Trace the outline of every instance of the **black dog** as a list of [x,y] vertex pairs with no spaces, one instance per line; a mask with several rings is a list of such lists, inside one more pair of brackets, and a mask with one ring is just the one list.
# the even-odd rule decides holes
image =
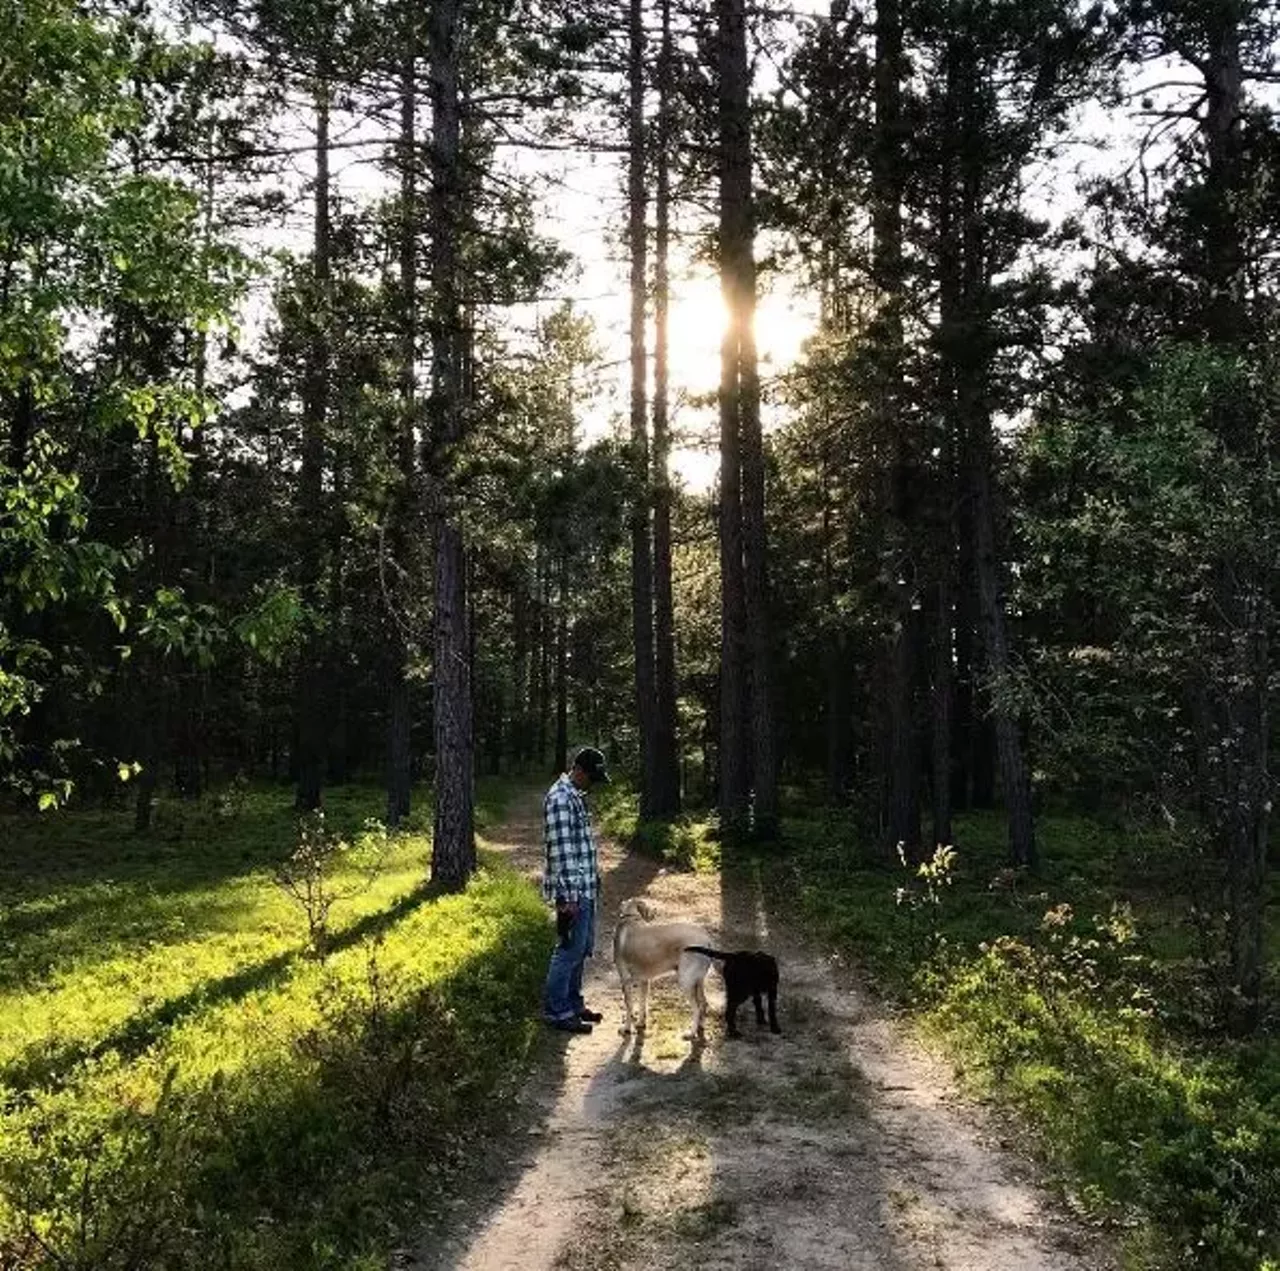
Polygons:
[[758,1026],[766,1023],[761,994],[768,995],[768,1021],[771,1031],[777,1035],[781,1032],[776,1015],[776,1002],[779,978],[777,959],[766,953],[749,951],[724,952],[701,946],[687,946],[686,950],[704,955],[723,963],[722,972],[726,989],[726,1014],[727,1036],[740,1037],[736,1024],[737,1010],[749,997],[753,998]]

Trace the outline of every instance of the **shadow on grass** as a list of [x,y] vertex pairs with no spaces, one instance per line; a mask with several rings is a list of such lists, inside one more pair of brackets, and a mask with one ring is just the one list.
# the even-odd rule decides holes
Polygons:
[[[133,948],[241,928],[243,912],[257,902],[264,879],[296,843],[296,818],[287,789],[253,790],[233,816],[220,816],[213,801],[189,805],[167,799],[158,804],[156,828],[146,835],[134,835],[129,815],[122,809],[71,810],[55,816],[0,816],[0,838],[6,849],[0,868],[0,891],[8,902],[0,911],[0,991],[27,988],[66,965],[108,960]],[[327,791],[327,822],[340,835],[353,836],[380,810],[381,792],[372,786],[350,786]]]
[[[0,1069],[0,1080],[20,1090],[51,1084],[67,1076],[77,1065],[113,1052],[125,1060],[134,1058],[154,1044],[163,1032],[190,1016],[209,1007],[241,999],[252,993],[279,984],[305,955],[304,950],[291,950],[267,958],[227,975],[203,982],[189,991],[157,1004],[154,1008],[132,1016],[109,1034],[93,1043],[72,1043],[54,1047],[33,1046]],[[413,911],[440,894],[439,889],[425,881],[388,907],[362,917],[330,939],[329,952],[334,954],[387,931]]]
[[[442,1188],[465,1168],[474,1149],[506,1115],[503,1095],[526,1062],[537,1032],[528,1009],[547,926],[537,909],[501,890],[468,898],[463,909],[491,926],[487,943],[440,979],[409,985],[390,999],[374,979],[327,1001],[320,1026],[298,1035],[283,1064],[275,1060],[202,1085],[162,1093],[157,1104],[117,1109],[99,1103],[35,1110],[24,1173],[32,1183],[21,1192],[26,1208],[9,1215],[42,1232],[41,1243],[61,1265],[120,1271],[126,1267],[160,1266],[183,1271],[215,1265],[260,1269],[326,1271],[385,1264],[393,1232],[442,1202]],[[451,914],[423,936],[447,940]],[[105,1145],[113,1168],[99,1169]]]

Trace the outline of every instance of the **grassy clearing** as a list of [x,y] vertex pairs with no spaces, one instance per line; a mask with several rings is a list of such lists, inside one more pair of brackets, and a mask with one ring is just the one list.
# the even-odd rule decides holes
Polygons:
[[868,861],[849,821],[827,815],[787,823],[788,853],[760,862],[775,875],[774,894],[799,895],[803,911],[822,933],[854,954],[883,991],[912,1003],[962,1064],[971,1083],[1021,1112],[1063,1181],[1089,1208],[1135,1224],[1127,1246],[1131,1267],[1274,1268],[1280,1249],[1280,1041],[1274,1033],[1249,1043],[1234,1044],[1212,1035],[1207,980],[1167,844],[1075,818],[1045,818],[1039,826],[1045,870],[1035,881],[1004,871],[1004,829],[995,816],[964,817],[957,826],[958,853],[949,877],[930,894],[923,881],[902,869]]
[[[240,1268],[381,1268],[401,1223],[430,1203],[525,1057],[534,1037],[533,1010],[547,943],[545,913],[530,887],[489,862],[462,896],[436,896],[425,882],[430,840],[418,829],[392,838],[374,884],[333,911],[331,954],[323,963],[305,955],[305,916],[272,882],[272,871],[296,840],[286,792],[250,791],[193,806],[163,804],[152,835],[133,837],[123,814],[84,812],[0,824],[8,849],[0,881],[7,899],[0,926],[0,1266],[90,1268],[220,1266]],[[354,837],[381,800],[376,791],[351,788],[326,794],[328,821]],[[485,791],[488,824],[500,813],[501,787]]]

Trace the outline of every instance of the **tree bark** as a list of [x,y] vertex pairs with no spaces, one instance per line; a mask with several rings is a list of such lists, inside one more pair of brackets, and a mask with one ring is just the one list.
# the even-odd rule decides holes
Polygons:
[[544,549],[539,545],[535,550],[536,621],[537,641],[534,665],[535,682],[533,692],[536,734],[536,764],[540,769],[546,763],[549,728],[552,638],[549,619],[550,603],[549,569],[546,562]]
[[407,4],[403,14],[403,54],[400,89],[400,131],[398,147],[401,198],[399,236],[399,381],[400,415],[392,446],[396,486],[392,496],[388,541],[392,578],[388,585],[388,676],[387,825],[397,827],[409,814],[411,806],[412,766],[411,735],[411,693],[408,675],[410,643],[408,628],[409,596],[402,580],[409,565],[408,521],[414,501],[417,478],[414,459],[414,433],[418,422],[416,364],[418,339],[417,288],[417,27],[413,7]]
[[555,762],[557,771],[564,772],[568,767],[568,626],[569,572],[567,558],[562,554],[559,564],[557,593],[555,649]]
[[728,317],[721,344],[721,382],[719,386],[719,441],[722,455],[719,482],[719,563],[721,567],[721,669],[719,699],[718,801],[722,832],[729,837],[742,837],[749,828],[750,774],[746,626],[746,585],[742,555],[742,467],[739,327],[741,304],[740,250],[745,228],[744,180],[749,183],[750,173],[741,171],[741,144],[735,146],[733,134],[744,122],[736,117],[734,83],[738,34],[746,30],[741,0],[716,0],[719,25],[719,107],[721,134],[718,159],[722,201],[719,207],[719,264],[721,288]]
[[903,39],[900,0],[878,0],[876,20],[874,87],[875,109],[872,206],[873,255],[872,270],[880,305],[876,320],[879,359],[876,410],[884,442],[890,581],[891,632],[886,689],[888,723],[887,826],[890,845],[901,844],[913,855],[920,846],[920,760],[915,703],[917,632],[913,530],[907,505],[911,450],[904,413],[903,260],[902,219],[903,180],[901,83],[903,76]]
[[951,582],[946,572],[940,571],[934,586],[933,674],[932,693],[932,839],[934,847],[953,843],[952,812],[953,668],[953,606]]
[[522,569],[517,576],[512,598],[511,618],[513,650],[512,700],[510,716],[510,754],[518,769],[528,762],[530,747],[531,718],[530,703],[530,644],[531,626],[530,603],[527,578]]
[[[976,566],[986,665],[992,683],[998,687],[1012,669],[1007,624],[1001,592],[995,532],[995,514],[992,479],[994,441],[988,416],[975,420],[970,442],[970,496],[973,504]],[[1035,869],[1037,858],[1029,775],[1016,716],[997,697],[993,705],[1002,791],[1008,816],[1011,865]]]
[[1013,667],[1001,581],[1001,562],[997,546],[995,484],[996,448],[986,390],[991,371],[992,334],[985,324],[990,284],[983,217],[984,181],[980,147],[971,139],[981,128],[977,98],[980,70],[970,44],[957,42],[951,50],[955,108],[961,137],[957,210],[960,227],[960,299],[950,354],[955,386],[956,433],[966,453],[966,486],[973,539],[973,559],[986,668],[990,684],[1002,792],[1008,817],[1010,857],[1012,865],[1035,869],[1037,858],[1029,772],[1017,718],[999,691]]
[[[1214,574],[1215,607],[1225,628],[1219,635],[1222,673],[1205,693],[1209,716],[1202,747],[1215,757],[1207,767],[1210,821],[1226,865],[1229,904],[1228,935],[1233,994],[1228,1009],[1228,1026],[1237,1036],[1255,1032],[1263,1018],[1266,882],[1272,783],[1269,771],[1270,633],[1275,572],[1246,551],[1238,558],[1219,561]],[[1207,334],[1226,362],[1248,357],[1253,334],[1247,303],[1247,255],[1238,209],[1246,205],[1249,184],[1241,129],[1245,109],[1240,6],[1225,5],[1207,8],[1206,110],[1203,125],[1207,159],[1205,186],[1209,196],[1204,234],[1205,270],[1209,296]],[[1255,407],[1237,397],[1211,405],[1214,426],[1226,448],[1247,464],[1265,465],[1266,455],[1259,453]]]
[[722,288],[727,310],[720,392],[721,438],[721,559],[722,623],[720,801],[722,825],[731,836],[748,830],[760,837],[774,837],[777,829],[777,758],[773,715],[766,551],[764,470],[757,363],[753,331],[756,285],[753,249],[754,223],[745,4],[740,0],[718,0],[720,213],[719,252]]
[[655,641],[655,687],[656,717],[654,737],[654,816],[670,819],[681,811],[672,561],[671,493],[669,466],[669,311],[670,169],[673,138],[673,49],[670,0],[661,0],[662,35],[658,64],[658,117],[656,159],[656,217],[654,298],[655,326],[653,423],[653,463],[654,497],[653,522]]
[[651,491],[647,421],[647,350],[646,346],[647,232],[646,150],[644,108],[646,42],[643,21],[643,0],[629,0],[628,239],[630,262],[630,440],[635,488],[631,530],[631,570],[635,692],[639,733],[640,767],[639,815],[647,820],[656,815],[656,725],[652,542],[650,521]]
[[324,439],[329,397],[329,340],[331,257],[330,189],[330,88],[326,60],[320,57],[315,85],[316,163],[314,198],[313,290],[302,415],[302,441],[297,504],[301,600],[309,623],[301,652],[295,688],[295,713],[298,751],[295,808],[299,813],[319,808],[324,769],[327,699],[323,644],[317,629],[321,598],[320,588],[323,565],[323,495]]
[[[470,642],[467,629],[466,556],[462,529],[443,485],[449,464],[436,471],[436,513],[439,523],[435,577],[434,712],[436,767],[436,798],[431,877],[449,890],[461,889],[475,869],[474,810],[474,710]],[[432,182],[431,202],[433,311],[432,350],[432,423],[440,453],[447,455],[464,438],[466,423],[463,379],[467,356],[459,284],[458,242],[464,222],[464,195],[461,160],[461,103],[459,87],[459,42],[460,0],[437,0],[430,13],[431,92],[433,127],[431,154]]]

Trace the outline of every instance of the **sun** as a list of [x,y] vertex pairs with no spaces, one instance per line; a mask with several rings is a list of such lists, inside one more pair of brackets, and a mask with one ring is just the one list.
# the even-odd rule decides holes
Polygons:
[[[728,319],[716,277],[709,276],[683,280],[673,288],[670,322],[670,381],[673,401],[715,394],[720,378],[720,343]],[[781,374],[793,366],[802,354],[804,342],[816,329],[816,311],[806,296],[779,286],[759,298],[754,324],[761,379]],[[687,486],[698,491],[711,488],[718,474],[719,458],[713,449],[684,444],[672,452],[672,471]],[[778,411],[766,411],[762,421],[766,430],[778,426],[782,417]],[[677,416],[677,425],[687,426],[693,422],[683,410]],[[714,419],[708,418],[704,421],[714,433]]]
[[[673,288],[670,321],[670,376],[672,389],[690,394],[704,394],[714,391],[719,383],[720,343],[728,319],[717,279],[711,276],[683,280]],[[762,377],[787,370],[800,357],[804,340],[812,334],[816,319],[804,297],[781,286],[766,293],[758,302],[754,326]]]

